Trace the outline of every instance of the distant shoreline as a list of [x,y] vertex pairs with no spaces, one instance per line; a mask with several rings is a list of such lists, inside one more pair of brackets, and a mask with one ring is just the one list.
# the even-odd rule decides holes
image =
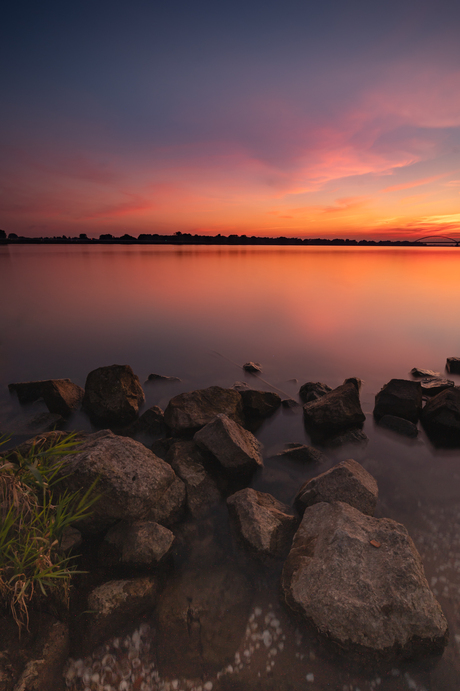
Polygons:
[[[306,239],[281,237],[276,238],[238,235],[222,236],[193,235],[186,233],[177,233],[173,235],[141,234],[138,238],[127,235],[116,237],[108,235],[103,235],[98,238],[89,238],[83,234],[78,237],[45,237],[33,238],[20,236],[10,233],[8,237],[0,238],[0,244],[7,245],[37,244],[46,245],[50,244],[69,245],[189,245],[244,246],[383,246],[411,246],[424,247],[431,246],[435,243],[405,240],[363,240],[311,238]],[[438,243],[438,246],[459,246],[458,244],[452,245],[445,243]]]

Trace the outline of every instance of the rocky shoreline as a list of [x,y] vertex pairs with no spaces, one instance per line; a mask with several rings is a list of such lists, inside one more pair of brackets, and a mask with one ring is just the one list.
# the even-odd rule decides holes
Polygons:
[[[378,496],[377,483],[364,467],[350,458],[303,484],[289,506],[249,486],[254,475],[263,472],[265,455],[255,435],[258,426],[286,402],[276,393],[258,390],[239,383],[228,389],[215,386],[173,396],[164,412],[156,406],[138,415],[146,397],[138,378],[129,366],[112,365],[89,373],[84,390],[68,380],[12,383],[9,390],[24,404],[43,398],[54,426],[81,407],[99,431],[81,435],[76,453],[69,458],[64,480],[69,491],[89,488],[97,477],[100,495],[91,518],[68,531],[66,549],[82,555],[81,566],[90,573],[77,579],[69,613],[60,617],[43,612],[34,615],[43,622],[28,649],[13,662],[8,647],[18,648],[14,628],[5,625],[0,660],[0,691],[64,689],[103,691],[231,688],[227,683],[240,642],[248,637],[248,659],[261,647],[270,649],[275,635],[278,654],[284,645],[279,626],[255,627],[257,617],[253,602],[261,582],[274,576],[280,585],[280,603],[293,619],[337,653],[378,664],[396,664],[403,659],[440,655],[448,641],[448,624],[425,578],[421,559],[405,527],[389,518],[373,518]],[[431,371],[413,370],[413,380],[391,379],[376,396],[374,418],[377,423],[407,437],[417,436],[419,420],[434,445],[460,448],[460,388]],[[351,378],[335,389],[312,381],[300,386],[305,428],[315,446],[289,444],[280,455],[314,467],[322,462],[329,447],[366,439],[362,427],[365,417],[360,404],[360,379]],[[130,659],[130,670],[115,679],[114,642],[145,620],[131,636],[120,659]],[[35,443],[45,445],[66,432],[45,431],[51,420],[45,420]],[[157,437],[150,448],[132,438],[140,431]],[[460,358],[448,358],[448,372],[460,373]],[[156,644],[149,633],[155,629]],[[140,660],[141,648],[148,658]]]

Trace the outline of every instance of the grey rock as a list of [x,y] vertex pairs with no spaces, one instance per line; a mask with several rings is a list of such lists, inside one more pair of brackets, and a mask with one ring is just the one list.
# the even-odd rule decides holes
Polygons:
[[303,409],[305,426],[312,437],[313,441],[318,441],[342,434],[348,429],[361,426],[366,418],[361,408],[359,397],[359,392],[354,382],[348,381],[335,389],[325,394],[317,400],[305,404]]
[[240,392],[243,404],[243,413],[248,421],[264,419],[274,414],[281,404],[281,398],[277,393],[250,389],[241,389]]
[[221,496],[216,484],[205,468],[205,460],[199,446],[193,441],[178,441],[171,445],[166,459],[185,484],[187,493],[187,506],[193,518],[200,518],[208,514],[210,510],[220,502]]
[[263,557],[284,558],[289,551],[298,522],[296,517],[292,516],[288,507],[277,500],[269,494],[263,493],[250,488],[245,488],[230,496],[227,500],[227,504],[231,520],[236,532],[244,546],[250,550],[257,557]]
[[436,446],[451,447],[460,447],[460,387],[453,387],[445,390],[435,396],[426,403],[421,415],[421,423],[430,439]]
[[393,379],[385,385],[382,388],[375,398],[374,416],[377,421],[386,414],[392,415],[406,419],[414,423],[418,421],[422,407],[422,390],[420,382],[401,379]]
[[345,502],[365,514],[372,516],[375,510],[378,496],[378,488],[375,479],[356,461],[350,459],[342,462],[327,471],[303,484],[295,499],[296,509],[302,514],[308,506],[322,502]]
[[109,529],[105,537],[100,553],[102,564],[106,566],[121,564],[128,564],[136,566],[157,565],[169,552],[175,539],[174,534],[168,529],[153,521],[138,521],[133,523],[121,522]]
[[421,385],[423,394],[429,396],[434,396],[444,390],[455,386],[455,382],[444,378],[431,377],[420,380]]
[[300,387],[299,391],[299,395],[302,401],[305,403],[311,402],[316,400],[333,390],[328,385],[320,382],[308,382]]
[[276,455],[279,457],[286,457],[299,462],[306,463],[312,463],[317,464],[322,463],[328,460],[326,456],[320,451],[311,446],[299,444],[290,445],[281,452]]
[[234,661],[234,655],[244,635],[252,600],[252,590],[250,584],[239,571],[227,566],[215,566],[201,570],[189,569],[168,583],[162,594],[157,610],[157,620],[158,644],[156,652],[159,669],[161,676],[196,678],[202,677],[203,673],[216,672],[226,665]]
[[50,380],[16,383],[9,384],[9,390],[16,393],[21,404],[31,403],[42,397],[50,412],[67,417],[80,406],[84,395],[84,390],[69,379],[56,379]]
[[205,449],[213,455],[221,466],[228,474],[235,475],[241,473],[249,473],[263,467],[263,460],[260,452],[261,446],[253,434],[225,415],[220,414],[194,435],[194,440],[200,447]]
[[436,372],[428,369],[414,368],[410,371],[410,374],[415,378],[420,378],[439,377],[442,375],[438,372]]
[[404,526],[386,518],[379,519],[367,516],[347,504],[339,502],[334,504],[320,503],[306,509],[283,570],[282,591],[285,602],[308,621],[324,637],[337,643],[344,653],[357,652],[379,660],[428,655],[441,652],[447,643],[448,629],[446,620],[426,581],[420,557]]
[[148,384],[155,383],[173,383],[183,381],[179,377],[171,376],[166,376],[153,373],[148,375],[148,380],[144,383]]
[[98,424],[106,424],[114,426],[121,426],[129,424],[137,418],[140,406],[146,401],[139,379],[129,365],[112,365],[94,370],[87,375],[83,405],[91,420]]
[[107,582],[96,588],[89,594],[88,599],[87,613],[88,622],[82,641],[82,653],[91,654],[99,645],[112,636],[119,636],[131,628],[134,620],[145,612],[153,609],[157,603],[158,595],[158,582],[156,578],[151,576],[126,580],[115,580]]
[[262,368],[260,364],[251,361],[244,364],[243,367],[244,370],[251,373],[257,373],[262,372]]
[[191,435],[210,422],[217,414],[222,413],[239,423],[243,423],[243,407],[240,393],[233,389],[226,389],[216,386],[205,389],[180,394],[170,400],[165,411],[165,421],[173,435],[182,436],[187,434]]
[[387,414],[380,418],[378,425],[402,435],[412,438],[417,438],[419,430],[415,424],[403,418],[396,416]]
[[451,357],[446,359],[446,371],[452,374],[460,374],[460,358],[458,357]]
[[66,459],[63,483],[71,492],[81,488],[85,492],[97,478],[96,493],[102,495],[94,506],[91,517],[82,522],[82,528],[95,532],[108,528],[117,521],[125,520],[130,522],[140,520],[150,520],[166,525],[174,523],[180,516],[185,503],[185,487],[183,481],[178,478],[169,464],[157,457],[142,444],[127,437],[119,437],[107,429],[87,436],[76,453]]

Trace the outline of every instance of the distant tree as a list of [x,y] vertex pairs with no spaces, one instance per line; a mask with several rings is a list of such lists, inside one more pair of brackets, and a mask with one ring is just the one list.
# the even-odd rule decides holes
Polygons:
[[0,229],[0,239],[6,239],[7,235],[5,231]]
[[82,232],[79,236],[79,239],[82,240],[87,240],[88,238],[87,239],[87,234],[83,233]]
[[9,233],[8,238],[11,239],[17,239],[18,237],[19,236],[15,233]]
[[101,236],[100,234],[99,240],[109,240],[113,239],[113,238],[112,234],[102,234]]

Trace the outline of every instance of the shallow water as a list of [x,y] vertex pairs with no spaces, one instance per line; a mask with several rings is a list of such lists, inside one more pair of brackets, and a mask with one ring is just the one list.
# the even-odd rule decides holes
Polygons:
[[[87,372],[104,364],[130,364],[143,383],[151,372],[181,377],[181,383],[146,385],[147,406],[164,406],[179,392],[212,385],[231,386],[237,379],[267,390],[272,386],[294,399],[302,382],[322,381],[334,387],[352,375],[364,380],[360,398],[367,417],[364,429],[370,440],[367,445],[328,450],[329,465],[353,456],[377,478],[380,493],[377,514],[405,522],[422,555],[427,575],[449,621],[451,636],[448,648],[434,669],[426,669],[419,663],[409,668],[389,670],[380,675],[348,670],[342,661],[327,658],[310,643],[297,646],[295,627],[278,605],[276,587],[269,581],[254,593],[254,606],[282,621],[283,649],[269,658],[264,644],[245,661],[246,640],[235,642],[244,666],[230,677],[243,680],[238,688],[248,688],[265,680],[269,689],[283,683],[293,688],[330,689],[423,689],[437,691],[456,689],[460,676],[460,452],[434,449],[423,433],[413,442],[376,427],[372,418],[374,395],[392,377],[410,378],[409,370],[416,365],[443,373],[447,356],[460,356],[460,324],[458,320],[459,254],[455,248],[281,248],[5,246],[0,248],[0,423],[5,428],[40,408],[40,403],[23,410],[7,392],[8,382],[67,377],[84,387]],[[268,460],[264,472],[253,479],[253,486],[290,503],[301,483],[318,472],[288,461]],[[300,412],[282,409],[256,433],[264,446],[264,458],[269,459],[288,442],[309,443]],[[240,368],[249,359],[263,364],[262,377],[252,377]],[[81,412],[68,422],[68,428],[92,428]],[[450,376],[459,386],[460,377]]]

